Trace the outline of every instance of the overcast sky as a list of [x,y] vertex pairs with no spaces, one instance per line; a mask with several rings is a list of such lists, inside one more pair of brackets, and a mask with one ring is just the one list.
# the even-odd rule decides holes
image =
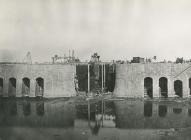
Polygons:
[[191,0],[0,0],[0,61],[21,61],[30,50],[33,61],[51,61],[51,57],[55,54],[61,55],[68,54],[68,49],[74,49],[78,57],[83,60],[88,59],[93,52],[97,52],[101,55],[101,59],[106,61],[114,59],[129,59],[134,56],[151,57],[156,55],[159,60],[168,59],[175,60],[176,57],[181,56],[187,58],[191,58]]

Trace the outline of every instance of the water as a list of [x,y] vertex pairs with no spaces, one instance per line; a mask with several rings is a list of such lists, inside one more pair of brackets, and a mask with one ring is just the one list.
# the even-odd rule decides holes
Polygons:
[[178,140],[180,139],[187,140],[191,139],[191,102],[187,101],[156,101],[130,100],[113,101],[109,100],[75,102],[73,99],[38,100],[30,99],[13,99],[5,100],[0,100],[0,140],[73,140],[126,140],[124,139],[133,140]]

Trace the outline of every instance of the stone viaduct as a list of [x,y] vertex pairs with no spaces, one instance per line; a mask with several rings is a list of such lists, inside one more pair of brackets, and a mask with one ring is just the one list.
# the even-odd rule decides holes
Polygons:
[[76,72],[76,68],[75,65],[65,64],[12,64],[0,64],[0,96],[7,97],[13,96],[16,97],[20,97],[27,96],[32,97],[41,96],[49,98],[54,97],[69,97],[74,96],[76,95],[74,85],[74,77]]
[[117,64],[116,67],[116,82],[115,86],[114,95],[118,97],[142,97],[146,96],[153,97],[177,97],[177,96],[185,98],[190,96],[191,92],[191,64],[189,63],[178,64],[172,63],[148,63],[142,64],[134,63],[132,64]]
[[[168,63],[147,63],[145,64],[136,63],[132,64],[116,64],[116,74],[114,94],[117,97],[145,97],[145,96],[153,98],[158,97],[181,97],[185,98],[191,96],[191,64],[189,63],[180,64]],[[74,79],[76,72],[76,65],[68,64],[8,64],[0,64],[0,96],[7,97],[13,96],[16,97],[20,97],[27,96],[31,97],[42,96],[47,98],[60,97],[70,97],[76,95]]]

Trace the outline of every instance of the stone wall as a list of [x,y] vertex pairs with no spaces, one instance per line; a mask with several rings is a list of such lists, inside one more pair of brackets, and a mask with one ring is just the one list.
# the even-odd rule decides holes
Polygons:
[[74,96],[76,95],[74,85],[74,76],[76,72],[76,70],[75,65],[69,65],[71,64],[64,65],[54,64],[56,65],[48,64],[34,64],[30,65],[24,64],[0,64],[0,78],[3,78],[3,92],[0,92],[1,96],[7,97],[8,96],[9,86],[10,82],[9,81],[10,78],[15,78],[16,80],[16,97],[22,97],[22,87],[23,81],[22,79],[26,77],[30,79],[30,90],[29,97],[34,97],[36,96],[35,92],[36,84],[36,79],[39,77],[43,78],[44,82],[44,92],[43,96],[46,97],[67,97]]
[[120,64],[116,65],[116,82],[115,86],[114,95],[120,97],[144,97],[144,78],[149,77],[153,78],[153,97],[158,97],[160,96],[159,91],[159,79],[162,77],[166,77],[168,80],[168,97],[173,97],[175,96],[174,85],[174,81],[179,80],[181,80],[183,84],[183,97],[188,97],[190,93],[189,84],[189,79],[191,76],[191,64],[187,63],[183,64],[165,63],[156,63],[140,64],[136,63],[138,64]]

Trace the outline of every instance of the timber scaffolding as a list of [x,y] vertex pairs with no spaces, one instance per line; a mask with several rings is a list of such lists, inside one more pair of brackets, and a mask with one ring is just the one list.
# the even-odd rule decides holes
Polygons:
[[115,83],[115,65],[114,63],[104,62],[93,63],[89,62],[91,63],[76,63],[76,75],[78,82],[79,90],[80,94],[81,92],[84,93],[85,91],[86,95],[88,95],[92,94],[97,95],[101,94],[105,92],[112,92],[114,91]]

